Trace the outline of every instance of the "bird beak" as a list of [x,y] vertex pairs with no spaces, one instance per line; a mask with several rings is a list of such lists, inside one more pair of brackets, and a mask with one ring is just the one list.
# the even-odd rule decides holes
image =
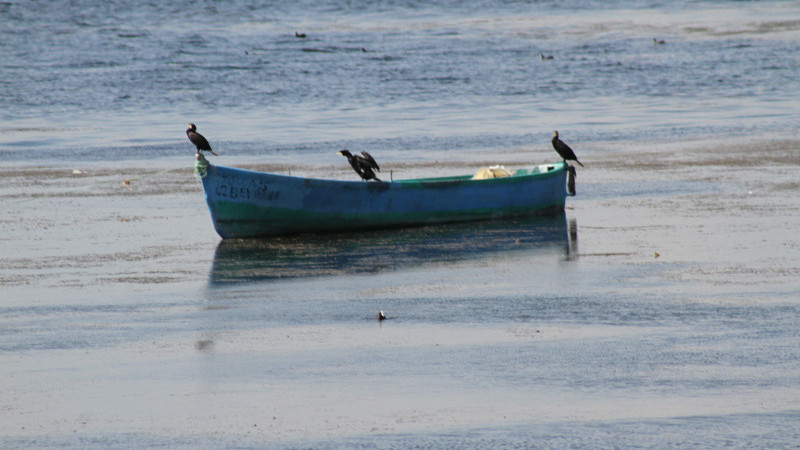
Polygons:
[[343,156],[343,154],[340,150],[338,153],[338,155]]

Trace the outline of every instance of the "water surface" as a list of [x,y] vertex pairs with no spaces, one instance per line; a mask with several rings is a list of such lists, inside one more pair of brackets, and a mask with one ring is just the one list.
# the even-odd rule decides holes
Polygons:
[[[202,2],[186,5],[86,1],[0,4],[0,326],[0,444],[7,447],[329,448],[497,447],[798,447],[800,424],[800,303],[798,94],[800,7],[796,1],[728,1],[408,2]],[[221,241],[212,228],[184,129],[191,120],[221,155],[211,163],[343,180],[354,177],[338,149],[369,150],[394,179],[470,173],[488,163],[516,168],[555,160],[549,139],[556,128],[587,166],[578,170],[578,194],[558,217],[263,240]]]

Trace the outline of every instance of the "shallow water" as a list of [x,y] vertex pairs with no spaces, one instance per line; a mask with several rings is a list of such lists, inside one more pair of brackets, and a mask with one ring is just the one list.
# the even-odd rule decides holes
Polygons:
[[[33,168],[23,171],[31,197],[8,195],[24,188],[11,183],[4,187],[2,345],[2,442],[12,446],[318,447],[589,446],[793,447],[798,443],[799,314],[798,201],[792,196],[798,173],[796,141],[773,141],[767,156],[754,143],[713,142],[650,145],[647,150],[609,150],[608,158],[579,173],[578,196],[569,199],[566,215],[548,219],[494,222],[323,236],[220,242],[214,235],[198,183],[188,168],[155,172],[123,187],[102,170],[81,175]],[[74,188],[91,179],[98,190],[89,195]],[[381,323],[373,317],[382,309],[389,318]],[[702,164],[687,163],[702,154]]]
[[[90,1],[42,9],[31,3],[0,5],[1,20],[0,229],[0,445],[7,447],[331,448],[498,447],[798,447],[800,425],[800,239],[797,50],[800,10],[796,2],[533,2],[360,3],[200,4],[178,11],[160,3],[118,8],[116,3]],[[214,163],[307,176],[353,179],[337,149],[368,149],[395,179],[468,173],[483,165],[501,163],[511,168],[554,160],[548,140],[554,128],[579,152],[578,193],[559,217],[264,240],[221,241],[212,228],[182,124],[194,120],[222,155]],[[295,30],[308,32],[305,41],[292,37]]]

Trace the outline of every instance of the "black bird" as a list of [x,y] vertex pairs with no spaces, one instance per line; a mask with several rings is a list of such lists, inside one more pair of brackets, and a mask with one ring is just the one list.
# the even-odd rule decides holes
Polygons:
[[557,153],[562,157],[565,162],[568,160],[575,160],[582,168],[583,165],[577,158],[573,150],[565,143],[559,139],[558,131],[554,131],[554,135],[552,139],[552,144]]
[[376,161],[374,159],[368,152],[362,150],[361,154],[365,160],[369,163],[369,165],[377,171],[380,172],[380,168]]
[[307,37],[305,33],[298,33],[296,30],[295,32],[295,37],[298,38],[305,38]]
[[542,60],[552,60],[555,58],[551,55],[545,55],[542,53],[540,53],[540,56]]
[[202,151],[207,151],[216,156],[219,156],[212,149],[205,137],[200,134],[196,132],[196,126],[192,123],[188,123],[186,131],[187,135],[190,141],[196,146],[198,155]]
[[660,40],[655,38],[653,38],[653,44],[656,45],[661,45],[667,43],[664,40]]
[[345,149],[339,152],[339,155],[345,156],[353,169],[360,177],[366,181],[373,179],[377,181],[382,181],[376,176],[375,171],[380,171],[380,168],[370,154],[364,151],[361,155],[353,155],[349,150]]

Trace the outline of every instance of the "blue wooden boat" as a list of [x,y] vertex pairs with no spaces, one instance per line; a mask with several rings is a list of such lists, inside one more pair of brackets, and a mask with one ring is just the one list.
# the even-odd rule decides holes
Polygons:
[[297,177],[212,165],[200,154],[195,165],[195,172],[201,178],[206,199],[215,229],[223,239],[271,236],[304,233],[386,228],[511,217],[552,214],[563,211],[567,194],[566,182],[570,167],[562,162],[540,165],[527,169],[520,169],[503,178],[473,179],[471,175],[448,177],[399,180],[384,182],[344,181]]

